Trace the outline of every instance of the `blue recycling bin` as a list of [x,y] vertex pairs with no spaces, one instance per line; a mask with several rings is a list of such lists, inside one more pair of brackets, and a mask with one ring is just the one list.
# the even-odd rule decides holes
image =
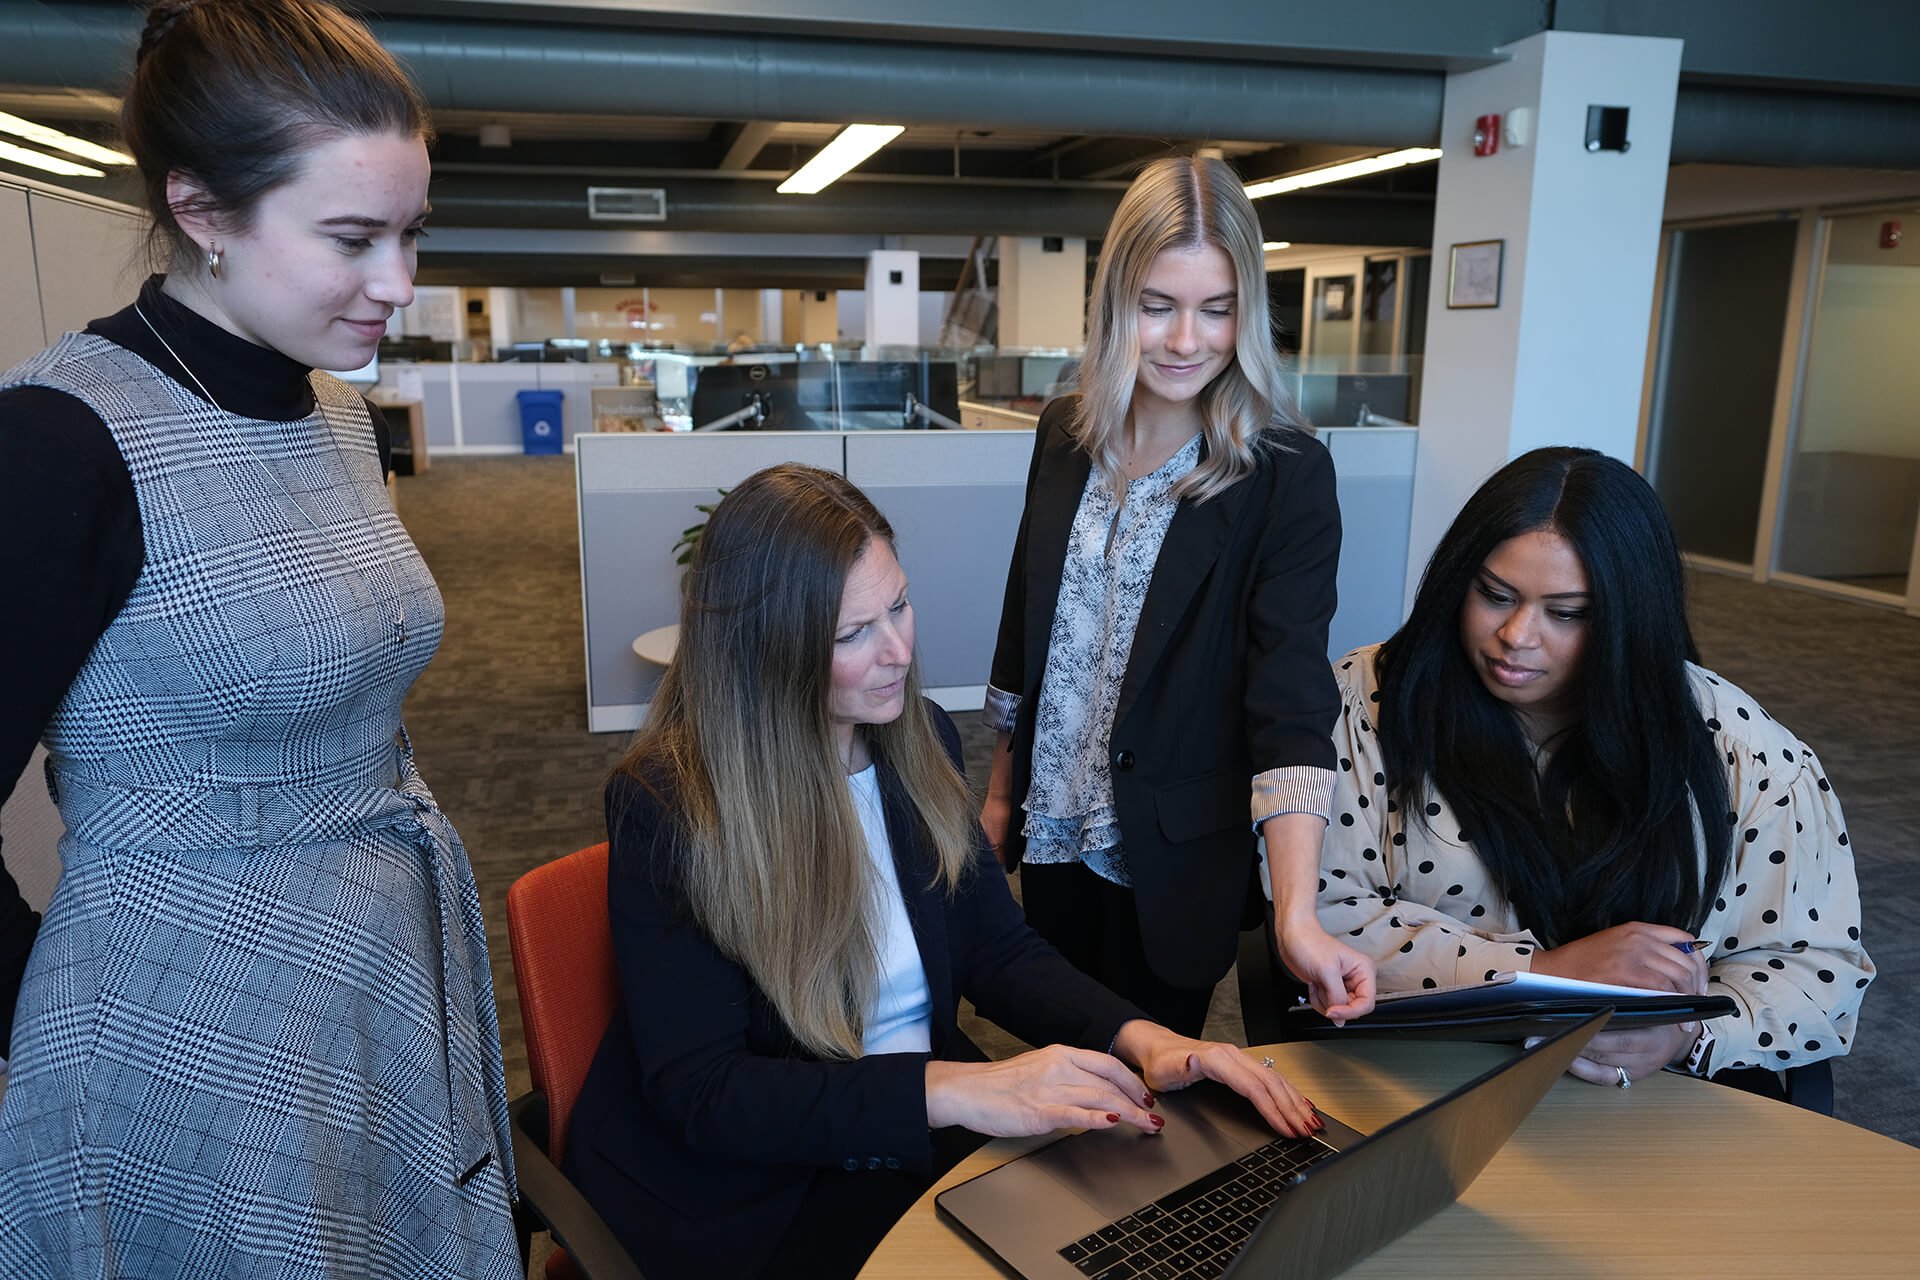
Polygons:
[[564,392],[557,390],[520,390],[516,395],[522,423],[524,452],[528,455],[561,453],[563,444],[562,415]]

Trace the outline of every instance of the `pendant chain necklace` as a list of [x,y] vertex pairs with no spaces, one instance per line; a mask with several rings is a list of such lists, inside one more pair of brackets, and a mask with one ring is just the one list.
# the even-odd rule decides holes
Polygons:
[[[374,573],[360,567],[294,496],[271,467],[252,450],[241,433],[235,431],[234,439],[247,459],[255,464],[336,553],[368,586],[377,605],[388,612],[394,636],[403,642],[406,637],[405,612],[400,593],[395,587],[390,594],[383,592]],[[198,376],[165,338],[137,302],[133,308],[148,329],[200,392],[202,398],[219,412],[231,418],[241,417],[221,406]],[[341,459],[344,474],[346,459],[335,441],[334,450]]]

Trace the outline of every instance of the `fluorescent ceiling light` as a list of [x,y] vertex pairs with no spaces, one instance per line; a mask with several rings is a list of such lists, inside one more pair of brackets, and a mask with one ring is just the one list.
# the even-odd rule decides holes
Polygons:
[[28,166],[59,175],[83,177],[105,177],[104,172],[100,169],[32,151],[0,140],[0,159]]
[[1439,159],[1443,152],[1438,148],[1411,148],[1248,184],[1245,189],[1249,198],[1255,199],[1314,186],[1332,183]]
[[1291,247],[1292,242],[1286,241],[1269,241],[1263,243],[1263,250],[1267,252],[1273,252],[1287,249]]
[[783,194],[815,194],[863,162],[883,146],[904,132],[903,125],[849,124],[810,160],[778,186],[777,191]]
[[[120,152],[8,113],[0,112],[0,133],[10,134],[46,148],[63,152],[99,164],[118,166],[136,163],[131,156]],[[87,176],[105,176],[95,173]]]

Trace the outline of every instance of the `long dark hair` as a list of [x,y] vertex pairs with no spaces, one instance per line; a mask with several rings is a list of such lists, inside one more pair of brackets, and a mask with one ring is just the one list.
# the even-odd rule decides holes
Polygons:
[[[219,216],[231,230],[244,231],[263,195],[296,177],[310,148],[340,136],[393,134],[433,139],[424,99],[399,64],[362,25],[322,0],[162,0],[150,6],[122,111],[123,135],[138,164],[152,225],[149,250],[159,263],[171,257],[175,269],[193,269],[196,256],[177,220],[177,212]],[[170,207],[166,186],[174,171],[194,179],[202,193],[192,209]]]
[[[1694,698],[1686,663],[1699,660],[1687,620],[1682,567],[1673,532],[1651,487],[1628,466],[1589,449],[1542,448],[1516,458],[1491,477],[1467,502],[1429,561],[1409,618],[1378,653],[1379,731],[1391,795],[1406,820],[1424,820],[1427,787],[1444,796],[1520,923],[1553,947],[1633,919],[1697,929],[1729,864],[1732,835],[1724,767]],[[1460,612],[1486,560],[1505,540],[1548,529],[1572,544],[1588,574],[1593,605],[1580,682],[1581,716],[1557,742],[1545,773],[1539,773],[1513,710],[1487,693],[1459,640]]]

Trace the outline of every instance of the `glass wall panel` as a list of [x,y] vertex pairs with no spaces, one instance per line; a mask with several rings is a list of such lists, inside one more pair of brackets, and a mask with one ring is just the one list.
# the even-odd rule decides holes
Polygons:
[[1776,571],[1821,578],[1901,598],[1906,597],[1920,503],[1920,280],[1920,236],[1898,234],[1898,224],[1920,229],[1920,207],[1903,211],[1847,215],[1829,219],[1814,327],[1786,481]]
[[1791,219],[1679,230],[1671,233],[1650,423],[1649,472],[1685,552],[1750,565],[1760,510],[1797,227]]

